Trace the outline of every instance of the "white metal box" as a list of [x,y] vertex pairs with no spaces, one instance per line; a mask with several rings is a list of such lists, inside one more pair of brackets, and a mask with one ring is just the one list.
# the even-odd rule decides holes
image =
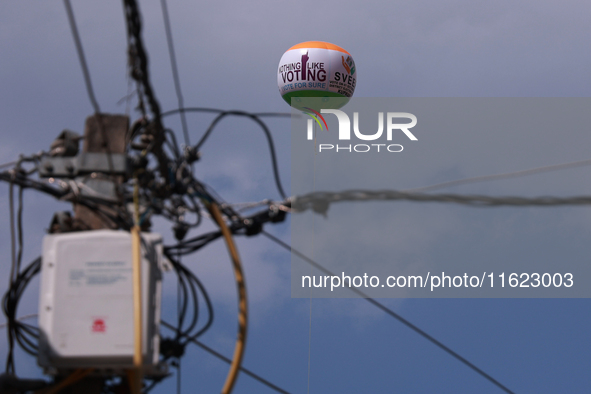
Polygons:
[[[131,235],[125,231],[95,230],[44,236],[39,307],[39,324],[40,332],[38,364],[50,372],[73,368],[90,367],[111,371],[132,366],[134,347],[132,278]],[[159,355],[159,329],[161,294],[162,240],[160,234],[142,233],[142,252],[143,358],[147,373],[156,372]]]

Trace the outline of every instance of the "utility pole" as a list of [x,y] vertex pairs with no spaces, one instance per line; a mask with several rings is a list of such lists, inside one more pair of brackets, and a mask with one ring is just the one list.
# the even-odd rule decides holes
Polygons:
[[[113,154],[125,154],[128,141],[129,119],[126,115],[95,114],[86,118],[83,147],[83,153],[100,153],[106,156],[100,156],[103,163],[112,168],[113,164]],[[75,217],[74,221],[80,225],[84,226],[88,229],[115,229],[117,224],[106,222],[102,217],[92,210],[87,207],[75,204],[74,207]],[[113,198],[118,196],[117,189],[123,181],[122,177],[111,174],[100,174],[98,171],[91,174],[90,181],[99,184],[108,194],[113,193]],[[106,175],[106,179],[99,178]],[[120,205],[124,201],[119,201]]]
[[[124,115],[96,114],[86,118],[82,156],[86,158],[82,161],[87,168],[93,167],[112,170],[116,160],[116,155],[124,155],[128,144],[129,118]],[[115,175],[108,170],[106,171],[94,171],[89,173],[82,182],[89,188],[95,190],[101,194],[113,197],[115,204],[123,206],[125,202],[118,199],[119,193],[118,189],[125,179],[122,175]],[[118,225],[106,219],[90,208],[79,204],[74,204],[74,218],[72,222],[72,230],[79,231],[105,229],[116,229]],[[106,378],[99,376],[93,376],[91,371],[87,376],[56,392],[67,394],[100,394]],[[129,392],[129,385],[121,385],[121,393]],[[107,211],[116,212],[111,208],[103,208]],[[85,153],[98,154],[86,157]]]

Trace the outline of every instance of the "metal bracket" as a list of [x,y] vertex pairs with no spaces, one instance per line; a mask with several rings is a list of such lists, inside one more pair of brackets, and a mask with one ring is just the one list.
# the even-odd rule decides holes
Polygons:
[[88,152],[84,152],[74,157],[47,157],[42,160],[39,169],[39,175],[42,177],[58,177],[73,178],[80,175],[88,174],[94,172],[99,172],[108,174],[125,175],[129,173],[131,167],[127,155],[123,154],[92,153]]

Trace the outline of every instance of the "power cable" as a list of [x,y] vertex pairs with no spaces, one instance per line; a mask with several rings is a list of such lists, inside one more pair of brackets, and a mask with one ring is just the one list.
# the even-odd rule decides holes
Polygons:
[[[289,392],[279,387],[258,375],[244,367],[245,366],[240,366],[240,371],[253,378],[270,388],[280,393],[289,394]],[[188,338],[188,341],[192,342],[206,351],[229,364],[231,364],[232,360],[224,356],[220,353],[201,342],[195,338]],[[170,329],[176,331],[177,329],[172,325],[164,321],[161,321],[161,324]]]
[[[37,342],[39,338],[39,329],[22,322],[16,318],[18,305],[22,295],[31,279],[40,272],[41,262],[41,257],[39,257],[30,264],[13,278],[7,291],[2,298],[2,308],[7,320],[6,325],[9,337],[14,342],[14,339],[24,351],[34,356],[37,354],[38,347]],[[10,374],[15,374],[13,355],[10,351],[10,341],[9,343],[9,352],[7,356],[7,365],[6,372]]]
[[273,112],[259,113],[251,113],[243,111],[227,111],[213,108],[193,107],[181,108],[168,111],[162,114],[162,117],[169,116],[178,113],[191,112],[214,113],[219,114],[212,122],[198,143],[195,145],[194,150],[198,151],[213,131],[216,125],[226,116],[241,116],[250,118],[260,126],[265,134],[268,144],[270,152],[273,172],[276,186],[278,192],[283,199],[287,198],[283,188],[278,168],[276,151],[272,135],[266,124],[259,117],[286,117],[292,115],[288,113]]
[[144,94],[145,94],[156,124],[159,133],[162,129],[160,105],[156,98],[151,84],[149,79],[148,62],[148,58],[143,43],[141,35],[142,27],[141,17],[136,0],[123,0],[124,5],[125,19],[127,24],[129,45],[130,69],[131,76],[142,85]]
[[64,4],[66,9],[71,30],[75,43],[78,56],[83,73],[87,91],[90,100],[95,112],[97,115],[100,113],[100,109],[94,93],[89,71],[86,61],[83,49],[77,28],[73,11],[72,7],[69,0],[64,0]]
[[[11,177],[9,188],[9,223],[11,238],[11,267],[8,288],[8,292],[11,293],[13,288],[13,284],[15,279],[16,261],[16,246],[14,220],[14,195],[13,190],[14,184]],[[7,319],[7,324],[8,328],[7,332],[8,338],[8,351],[5,369],[6,373],[10,374],[14,374],[14,339],[12,331],[12,321],[9,315],[5,312]]]
[[[220,113],[227,112],[226,110],[213,108],[199,107],[186,107],[182,108],[179,108],[167,111],[162,113],[161,116],[162,118],[179,113],[184,112],[213,113]],[[259,117],[291,117],[293,114],[286,112],[263,112],[261,113],[251,113],[251,115]]]
[[[404,318],[400,315],[376,300],[366,295],[366,294],[354,287],[349,287],[350,290],[358,295],[390,316],[396,319],[400,322],[455,358],[463,363],[477,373],[488,380],[502,390],[509,394],[515,394],[512,391],[491,376],[438,340]],[[271,234],[263,230],[262,234],[285,249],[301,258],[316,268],[329,275],[333,276],[336,275],[318,263]]]
[[19,161],[11,161],[13,162],[8,162],[0,165],[0,169],[12,166],[14,166],[14,165],[19,163]]
[[578,205],[591,205],[591,196],[559,197],[535,197],[531,198],[511,196],[505,197],[495,197],[480,195],[436,194],[415,193],[393,190],[346,190],[339,192],[313,192],[300,196],[296,196],[291,199],[291,205],[293,209],[300,212],[311,209],[319,213],[325,213],[331,203],[340,202],[365,201],[387,201],[404,200],[418,202],[433,202],[454,203],[480,207],[503,206],[555,206]]
[[18,250],[16,260],[16,270],[17,276],[20,271],[23,251],[23,226],[22,222],[23,210],[23,192],[24,188],[19,187],[18,198],[17,223],[17,230]]
[[[28,314],[15,319],[15,320],[19,321],[23,321],[28,319],[33,318],[38,316],[38,314]],[[0,329],[6,328],[8,324],[6,323],[0,323]]]
[[482,176],[473,177],[451,181],[444,182],[428,186],[403,190],[405,192],[422,192],[440,189],[449,187],[482,182],[513,178],[555,171],[580,167],[591,165],[591,159],[541,167],[513,172]]
[[273,112],[259,113],[251,113],[243,111],[230,110],[230,111],[212,108],[196,107],[190,107],[186,108],[181,108],[172,110],[162,113],[162,117],[169,116],[178,113],[190,112],[213,113],[219,114],[212,122],[205,133],[195,147],[196,152],[202,146],[214,129],[218,122],[227,116],[241,116],[250,118],[260,126],[265,134],[269,146],[272,163],[272,168],[277,189],[282,198],[286,200],[286,195],[282,186],[278,168],[276,151],[272,135],[266,124],[258,118],[263,117],[290,117],[290,113]]
[[[70,0],[64,0],[64,2],[72,34],[75,44],[79,60],[83,73],[86,87],[89,98],[94,109],[95,116],[102,139],[102,146],[106,153],[109,170],[112,174],[114,166],[111,149],[108,141],[106,132],[100,112],[100,108],[95,96],[91,80],[89,69],[87,65],[83,48],[78,31],[73,11]],[[117,195],[120,203],[123,204],[123,196],[119,193],[119,189],[116,189]]]
[[258,117],[290,117],[295,116],[293,117],[298,117],[301,115],[296,114],[280,112],[263,112],[259,113],[254,113],[252,114]]
[[233,238],[231,231],[225,223],[216,202],[211,202],[206,204],[211,215],[218,225],[225,239],[227,246],[233,265],[238,293],[238,333],[232,362],[222,390],[222,394],[230,394],[235,384],[245,351],[248,322],[248,308],[246,288],[242,266]]
[[131,76],[138,84],[138,93],[141,111],[145,113],[142,96],[145,95],[149,105],[153,118],[151,126],[149,130],[153,138],[149,145],[149,150],[153,152],[158,161],[160,175],[166,180],[166,185],[170,187],[169,172],[169,159],[163,151],[163,144],[165,137],[162,122],[160,105],[156,97],[149,78],[148,59],[144,46],[142,38],[142,23],[137,2],[134,0],[123,0],[125,20],[126,21],[128,41],[129,71]]
[[266,124],[255,115],[244,111],[225,111],[220,113],[212,122],[204,134],[195,146],[195,150],[197,150],[203,145],[215,128],[216,125],[224,118],[231,115],[248,117],[257,123],[262,129],[267,139],[271,156],[272,166],[275,181],[278,192],[283,199],[287,198],[283,188],[279,174],[275,148],[272,136]]
[[172,33],[166,0],[161,0],[162,11],[164,22],[168,48],[172,71],[179,108],[181,108],[180,115],[183,132],[186,146],[190,146],[190,142],[188,130],[185,113],[182,109],[184,106],[184,102],[181,89],[180,81],[173,42]]

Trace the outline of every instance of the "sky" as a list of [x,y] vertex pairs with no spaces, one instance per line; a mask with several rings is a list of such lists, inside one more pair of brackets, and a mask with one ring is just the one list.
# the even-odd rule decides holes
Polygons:
[[[354,57],[359,76],[354,97],[587,97],[591,88],[589,6],[585,1],[412,1],[319,2],[302,0],[295,3],[271,1],[168,2],[185,105],[263,112],[290,110],[278,93],[275,72],[281,56],[291,45],[310,40],[328,41],[346,48]],[[384,392],[405,393],[500,393],[499,389],[415,333],[361,299],[291,299],[289,253],[262,237],[236,239],[246,274],[251,315],[247,348],[243,365],[291,393],[333,393]],[[591,391],[588,299],[387,299],[384,303],[517,393],[583,393]],[[3,122],[0,164],[17,159],[19,154],[43,151],[64,128],[82,132],[85,118],[92,114],[63,3],[26,1],[0,4],[0,116]],[[590,215],[586,208],[480,211],[470,208],[392,203],[400,212],[400,223],[421,241],[413,248],[410,242],[402,257],[487,260],[544,258],[556,262],[587,259]],[[401,177],[401,188],[420,187],[444,181],[588,159],[589,132],[557,130],[555,137],[517,134],[518,147],[484,135],[448,144],[438,152],[439,161],[424,161],[417,172]],[[194,173],[231,202],[277,199],[265,138],[256,125],[242,119],[227,119],[204,145]],[[98,102],[105,113],[125,113],[128,90],[123,7],[117,2],[75,2],[73,6]],[[236,294],[231,265],[223,243],[219,240],[184,261],[205,284],[214,303],[217,319],[202,341],[228,356],[232,354],[236,332]],[[497,195],[569,195],[590,193],[588,167],[534,177],[454,188],[448,191]],[[160,2],[152,0],[140,2],[152,83],[163,110],[177,108]],[[182,361],[182,393],[219,393],[229,367],[196,347],[189,347]],[[24,217],[25,243],[24,261],[30,261],[40,254],[42,239],[54,212],[70,208],[34,191],[26,191]],[[275,141],[283,184],[289,190],[292,169],[290,119],[267,120]],[[9,267],[8,186],[0,184],[0,255],[6,257],[0,265],[0,278],[7,278]],[[19,351],[16,358],[19,377],[41,377],[35,360]],[[174,278],[164,278],[163,317],[175,316]],[[211,115],[187,115],[193,143],[206,129]],[[273,392],[243,374],[237,382],[235,393]],[[32,282],[18,314],[36,313],[38,281]],[[265,228],[289,243],[290,221]],[[169,393],[177,387],[173,376],[152,392]],[[170,225],[158,221],[154,228],[171,241]],[[169,117],[164,122],[182,137],[179,118]],[[215,226],[207,222],[192,234],[209,231]],[[6,341],[0,341],[0,361],[6,357]],[[0,280],[0,293],[6,291],[6,280]],[[132,120],[139,115],[131,108]]]

